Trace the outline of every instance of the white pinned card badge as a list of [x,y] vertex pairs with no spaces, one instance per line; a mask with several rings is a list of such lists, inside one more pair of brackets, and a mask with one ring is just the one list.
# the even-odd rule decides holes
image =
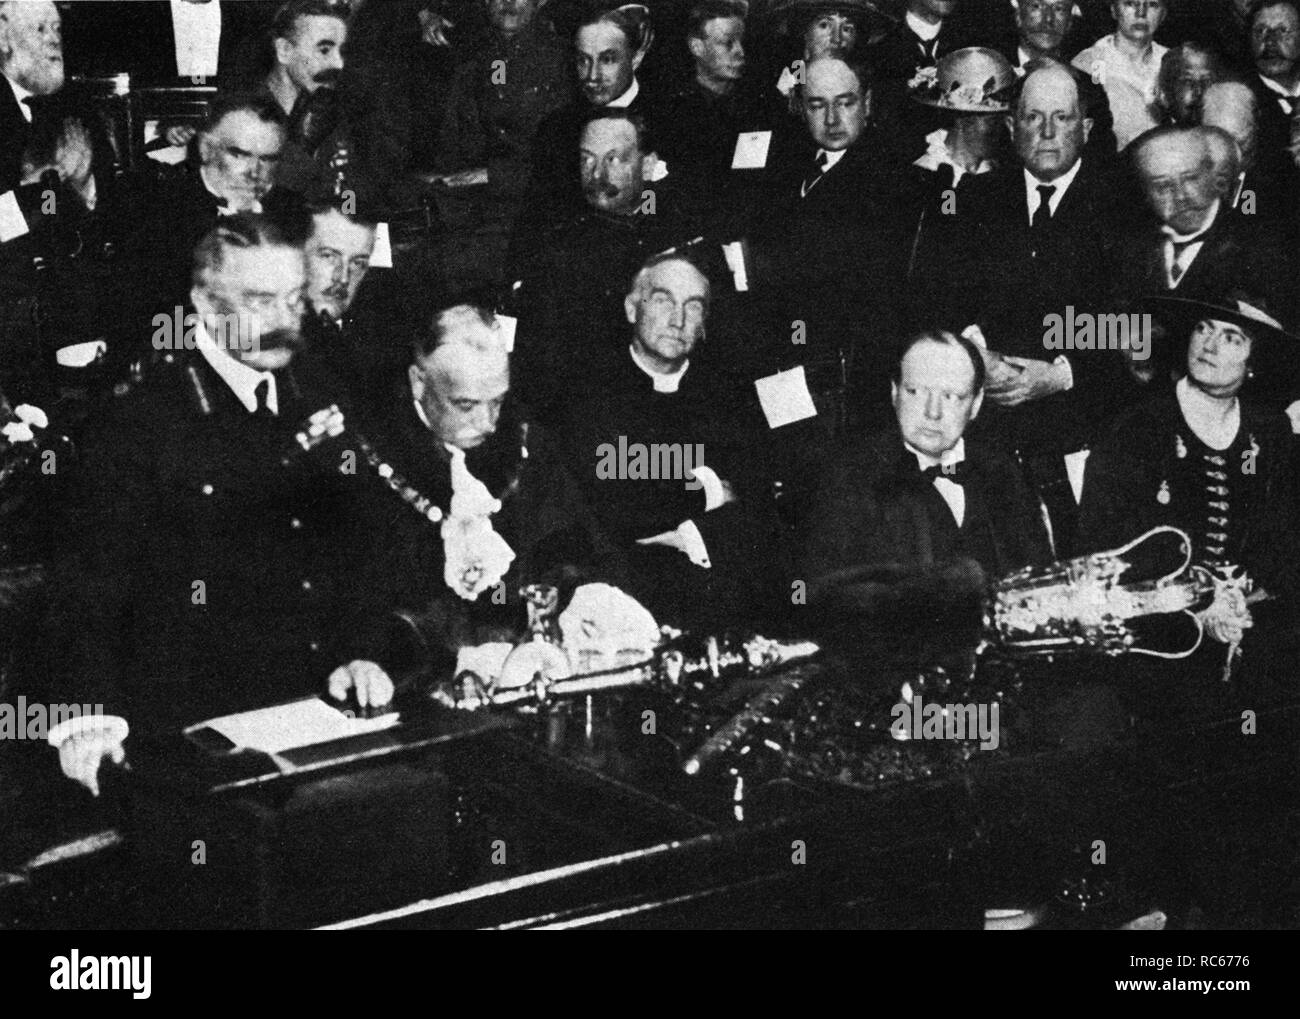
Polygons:
[[734,285],[737,292],[748,292],[748,279],[745,262],[743,242],[736,241],[721,245],[726,263],[733,276]]
[[513,353],[518,320],[514,317],[498,313],[494,317],[507,353]]
[[763,169],[766,165],[772,135],[772,131],[761,131],[745,132],[738,135],[731,165],[731,170],[746,169]]
[[369,262],[369,268],[392,268],[392,255],[389,235],[388,224],[382,222],[377,224],[374,243]]
[[817,410],[807,385],[804,367],[802,365],[786,371],[754,381],[761,406],[770,428],[775,429],[817,416]]

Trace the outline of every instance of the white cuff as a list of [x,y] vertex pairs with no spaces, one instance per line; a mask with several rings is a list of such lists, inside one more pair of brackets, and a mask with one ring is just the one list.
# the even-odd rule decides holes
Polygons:
[[721,480],[712,469],[703,465],[694,467],[692,474],[694,478],[699,481],[704,491],[706,499],[706,512],[719,508],[725,503],[725,494]]
[[691,520],[686,520],[677,527],[677,533],[682,539],[685,552],[693,564],[706,569],[711,568],[708,551],[703,538],[696,524]]
[[91,714],[67,719],[52,728],[47,735],[48,744],[57,748],[67,739],[92,734],[101,733],[122,742],[129,734],[129,727],[125,719],[119,716]]
[[988,350],[988,344],[980,326],[973,323],[965,328],[961,333],[961,337],[971,341],[984,350]]
[[1066,369],[1066,385],[1062,391],[1068,391],[1073,388],[1074,383],[1072,369],[1069,360],[1063,355],[1058,355],[1052,363],[1055,365],[1064,365]]

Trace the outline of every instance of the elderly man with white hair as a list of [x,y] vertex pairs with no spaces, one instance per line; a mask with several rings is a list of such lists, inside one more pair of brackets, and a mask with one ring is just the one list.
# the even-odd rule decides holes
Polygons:
[[433,655],[447,654],[449,666],[460,647],[515,636],[522,622],[521,587],[542,581],[563,587],[583,576],[614,581],[622,577],[618,554],[600,535],[575,483],[562,465],[556,446],[513,400],[508,325],[483,308],[463,303],[440,311],[416,339],[404,379],[394,379],[387,418],[365,424],[366,439],[357,441],[358,471],[369,475],[370,506],[364,513],[374,545],[364,557],[368,565],[360,585],[357,657],[375,660],[394,673],[401,672],[400,650],[385,622],[399,612],[420,618]]

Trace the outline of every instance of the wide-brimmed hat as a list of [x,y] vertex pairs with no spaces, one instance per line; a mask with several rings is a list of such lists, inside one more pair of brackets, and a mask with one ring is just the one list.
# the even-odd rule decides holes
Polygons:
[[991,49],[979,47],[968,47],[949,53],[938,60],[937,66],[923,69],[909,84],[909,95],[916,102],[944,110],[973,113],[1005,113],[1011,109],[1010,94],[1017,81],[1012,66],[1003,55]]
[[775,0],[766,13],[777,31],[788,31],[792,25],[797,27],[800,22],[821,14],[833,11],[839,11],[862,18],[864,30],[869,23],[873,28],[895,23],[898,19],[882,10],[880,6],[870,0]]
[[1288,332],[1283,324],[1271,313],[1265,300],[1239,291],[1234,291],[1219,300],[1201,300],[1163,295],[1151,295],[1141,302],[1142,306],[1159,317],[1171,328],[1189,335],[1196,325],[1205,320],[1225,321],[1238,326],[1248,333],[1256,344],[1290,347],[1300,355],[1300,339]]
[[1233,291],[1219,299],[1203,300],[1160,295],[1149,296],[1140,302],[1141,309],[1149,312],[1170,332],[1165,347],[1175,362],[1186,358],[1187,343],[1199,322],[1210,320],[1232,323],[1246,332],[1252,339],[1250,362],[1254,367],[1254,380],[1250,388],[1257,399],[1287,399],[1300,373],[1300,338],[1289,332],[1262,298],[1240,291]]

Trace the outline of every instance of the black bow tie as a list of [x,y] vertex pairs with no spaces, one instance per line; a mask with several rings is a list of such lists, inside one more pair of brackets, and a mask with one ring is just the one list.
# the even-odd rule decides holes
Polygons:
[[941,465],[936,465],[924,468],[919,468],[920,475],[930,482],[941,478],[962,486],[969,477],[969,469],[965,461]]

